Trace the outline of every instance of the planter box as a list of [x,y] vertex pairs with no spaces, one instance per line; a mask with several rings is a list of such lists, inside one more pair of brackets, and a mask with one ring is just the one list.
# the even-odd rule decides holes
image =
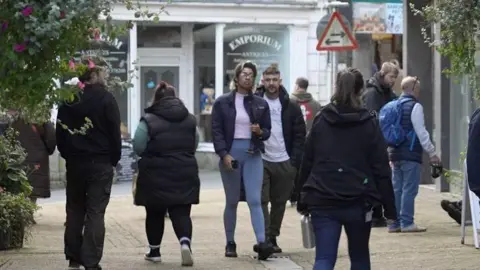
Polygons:
[[0,232],[0,250],[4,250],[13,249],[23,248],[23,245],[25,233],[25,229],[23,226],[18,230],[12,230],[5,233],[1,231]]

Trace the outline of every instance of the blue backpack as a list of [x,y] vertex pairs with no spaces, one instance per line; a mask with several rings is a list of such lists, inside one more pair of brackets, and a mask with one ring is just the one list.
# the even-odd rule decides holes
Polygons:
[[401,124],[402,115],[402,105],[407,102],[413,100],[409,98],[400,98],[389,102],[380,109],[379,116],[379,121],[381,130],[388,146],[397,147],[403,143],[409,138],[413,138],[410,145],[410,150],[414,149],[413,148],[416,136],[415,137],[415,132],[413,129],[409,131],[404,130]]

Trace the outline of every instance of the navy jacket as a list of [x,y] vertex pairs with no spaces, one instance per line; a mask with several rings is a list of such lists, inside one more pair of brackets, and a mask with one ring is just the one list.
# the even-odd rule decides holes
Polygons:
[[476,195],[480,197],[480,155],[480,109],[476,109],[470,120],[469,129],[468,143],[467,150],[467,160],[466,158],[467,166],[468,182],[470,188]]
[[[236,91],[231,91],[231,92],[223,95],[216,99],[212,109],[212,133],[215,152],[222,158],[229,153],[234,139],[236,113],[235,104],[235,97]],[[244,101],[244,105],[252,123],[258,123],[263,132],[261,136],[252,135],[252,142],[254,146],[254,151],[259,151],[264,152],[264,145],[263,141],[267,140],[270,136],[271,125],[270,114],[268,104],[263,98],[251,94],[245,97]]]

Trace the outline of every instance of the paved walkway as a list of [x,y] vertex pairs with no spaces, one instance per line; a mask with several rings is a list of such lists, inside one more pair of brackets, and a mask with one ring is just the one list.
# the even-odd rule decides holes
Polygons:
[[[374,269],[442,270],[453,269],[478,269],[480,253],[471,244],[471,229],[468,233],[467,246],[460,245],[459,228],[439,207],[439,200],[452,197],[422,188],[417,203],[418,223],[429,228],[428,232],[421,234],[389,234],[383,229],[374,229],[371,240],[371,258]],[[222,220],[224,201],[222,189],[202,191],[200,205],[194,207],[193,212],[194,231],[193,248],[195,259],[195,269],[281,269],[273,263],[265,265],[251,258],[254,235],[252,231],[247,207],[243,202],[239,207],[236,239],[240,256],[236,259],[228,259],[223,256],[224,248],[224,236]],[[132,198],[128,196],[112,198],[107,213],[107,232],[103,264],[105,269],[179,269],[179,248],[170,225],[168,223],[162,248],[164,263],[155,265],[143,260],[142,256],[146,249],[146,238],[144,232],[144,209],[132,205]],[[65,269],[66,264],[63,254],[63,238],[64,204],[60,202],[44,204],[37,216],[38,225],[34,227],[33,236],[24,249],[0,253],[0,269]],[[289,258],[304,269],[311,269],[314,258],[314,251],[302,249],[299,224],[299,217],[294,208],[288,208],[279,242]],[[343,236],[336,269],[349,269],[348,253]],[[289,270],[300,269],[289,265]]]

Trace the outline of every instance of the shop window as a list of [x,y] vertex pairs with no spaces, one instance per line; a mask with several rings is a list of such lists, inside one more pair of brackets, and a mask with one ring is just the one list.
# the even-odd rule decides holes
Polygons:
[[[247,61],[251,61],[257,64],[258,69],[257,84],[260,82],[261,74],[267,67],[273,63],[278,64],[281,72],[284,85],[289,86],[289,41],[288,30],[286,26],[268,25],[243,25],[234,24],[225,26],[224,33],[224,56],[223,93],[228,93],[230,90],[229,86],[232,79],[235,66],[240,62]],[[211,107],[216,97],[215,92],[215,24],[210,25],[194,25],[195,52],[195,67],[194,71],[195,83],[194,108],[198,121],[201,134],[200,138],[201,142],[212,142],[211,129]]]

